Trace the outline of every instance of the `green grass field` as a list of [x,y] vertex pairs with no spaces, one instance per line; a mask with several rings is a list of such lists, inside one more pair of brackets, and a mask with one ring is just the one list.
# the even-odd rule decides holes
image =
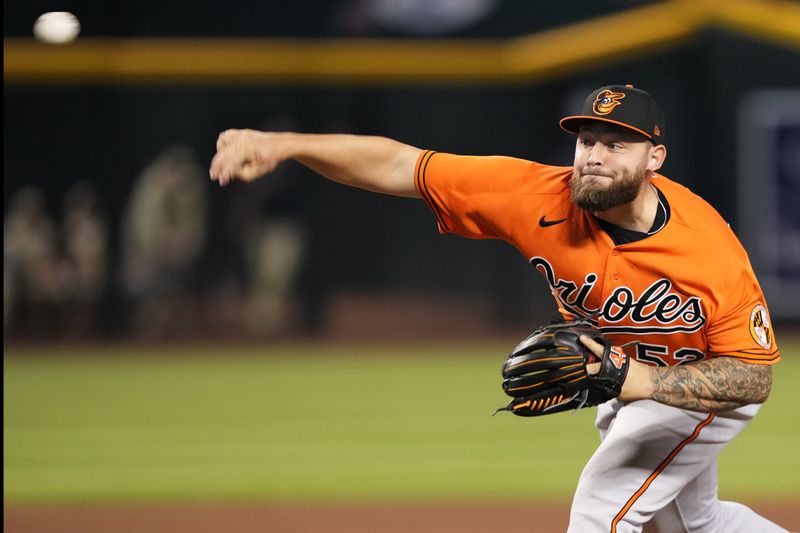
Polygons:
[[[4,497],[6,502],[205,501],[339,502],[348,501],[496,501],[567,500],[573,492],[580,470],[599,441],[592,423],[595,409],[534,419],[489,415],[507,400],[500,389],[499,368],[509,347],[503,343],[465,346],[341,346],[317,345],[252,348],[92,348],[78,353],[7,347],[4,365]],[[722,497],[796,498],[800,491],[800,460],[794,450],[800,431],[791,391],[800,378],[800,345],[783,343],[784,360],[778,365],[772,397],[749,428],[723,454],[719,465]]]

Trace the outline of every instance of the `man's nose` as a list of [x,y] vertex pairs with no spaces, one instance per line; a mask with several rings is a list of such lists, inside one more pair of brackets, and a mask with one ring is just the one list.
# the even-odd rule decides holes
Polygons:
[[599,143],[594,144],[589,152],[587,160],[587,164],[592,165],[601,165],[603,160],[602,157],[603,153],[602,149],[599,145]]

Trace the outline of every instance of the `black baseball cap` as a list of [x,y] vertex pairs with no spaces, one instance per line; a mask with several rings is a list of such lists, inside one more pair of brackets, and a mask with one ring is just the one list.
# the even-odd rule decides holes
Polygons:
[[588,122],[596,121],[615,124],[637,132],[645,136],[655,144],[663,144],[665,137],[665,117],[663,111],[650,94],[631,85],[612,85],[598,88],[590,94],[585,101],[580,115],[566,117],[560,120],[560,127],[567,132],[578,134],[580,126]]

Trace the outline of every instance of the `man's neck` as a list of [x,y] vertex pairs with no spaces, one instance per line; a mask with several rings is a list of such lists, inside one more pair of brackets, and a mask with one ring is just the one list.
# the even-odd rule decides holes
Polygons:
[[658,197],[656,192],[650,184],[650,180],[645,180],[641,187],[637,196],[632,202],[601,212],[594,213],[595,216],[607,222],[629,230],[645,233],[651,229],[655,219],[658,207]]

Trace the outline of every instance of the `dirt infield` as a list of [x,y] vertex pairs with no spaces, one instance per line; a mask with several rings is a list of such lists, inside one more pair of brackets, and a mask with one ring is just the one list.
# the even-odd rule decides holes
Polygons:
[[[568,507],[555,505],[542,507],[458,505],[400,505],[396,506],[320,505],[186,505],[51,506],[6,506],[4,514],[4,533],[37,533],[48,532],[71,533],[109,532],[188,533],[235,532],[332,533],[347,532],[406,533],[410,531],[417,533],[491,533],[501,531],[546,533],[563,532],[566,528]],[[800,530],[800,509],[796,503],[774,504],[751,504],[753,509],[790,530]]]

